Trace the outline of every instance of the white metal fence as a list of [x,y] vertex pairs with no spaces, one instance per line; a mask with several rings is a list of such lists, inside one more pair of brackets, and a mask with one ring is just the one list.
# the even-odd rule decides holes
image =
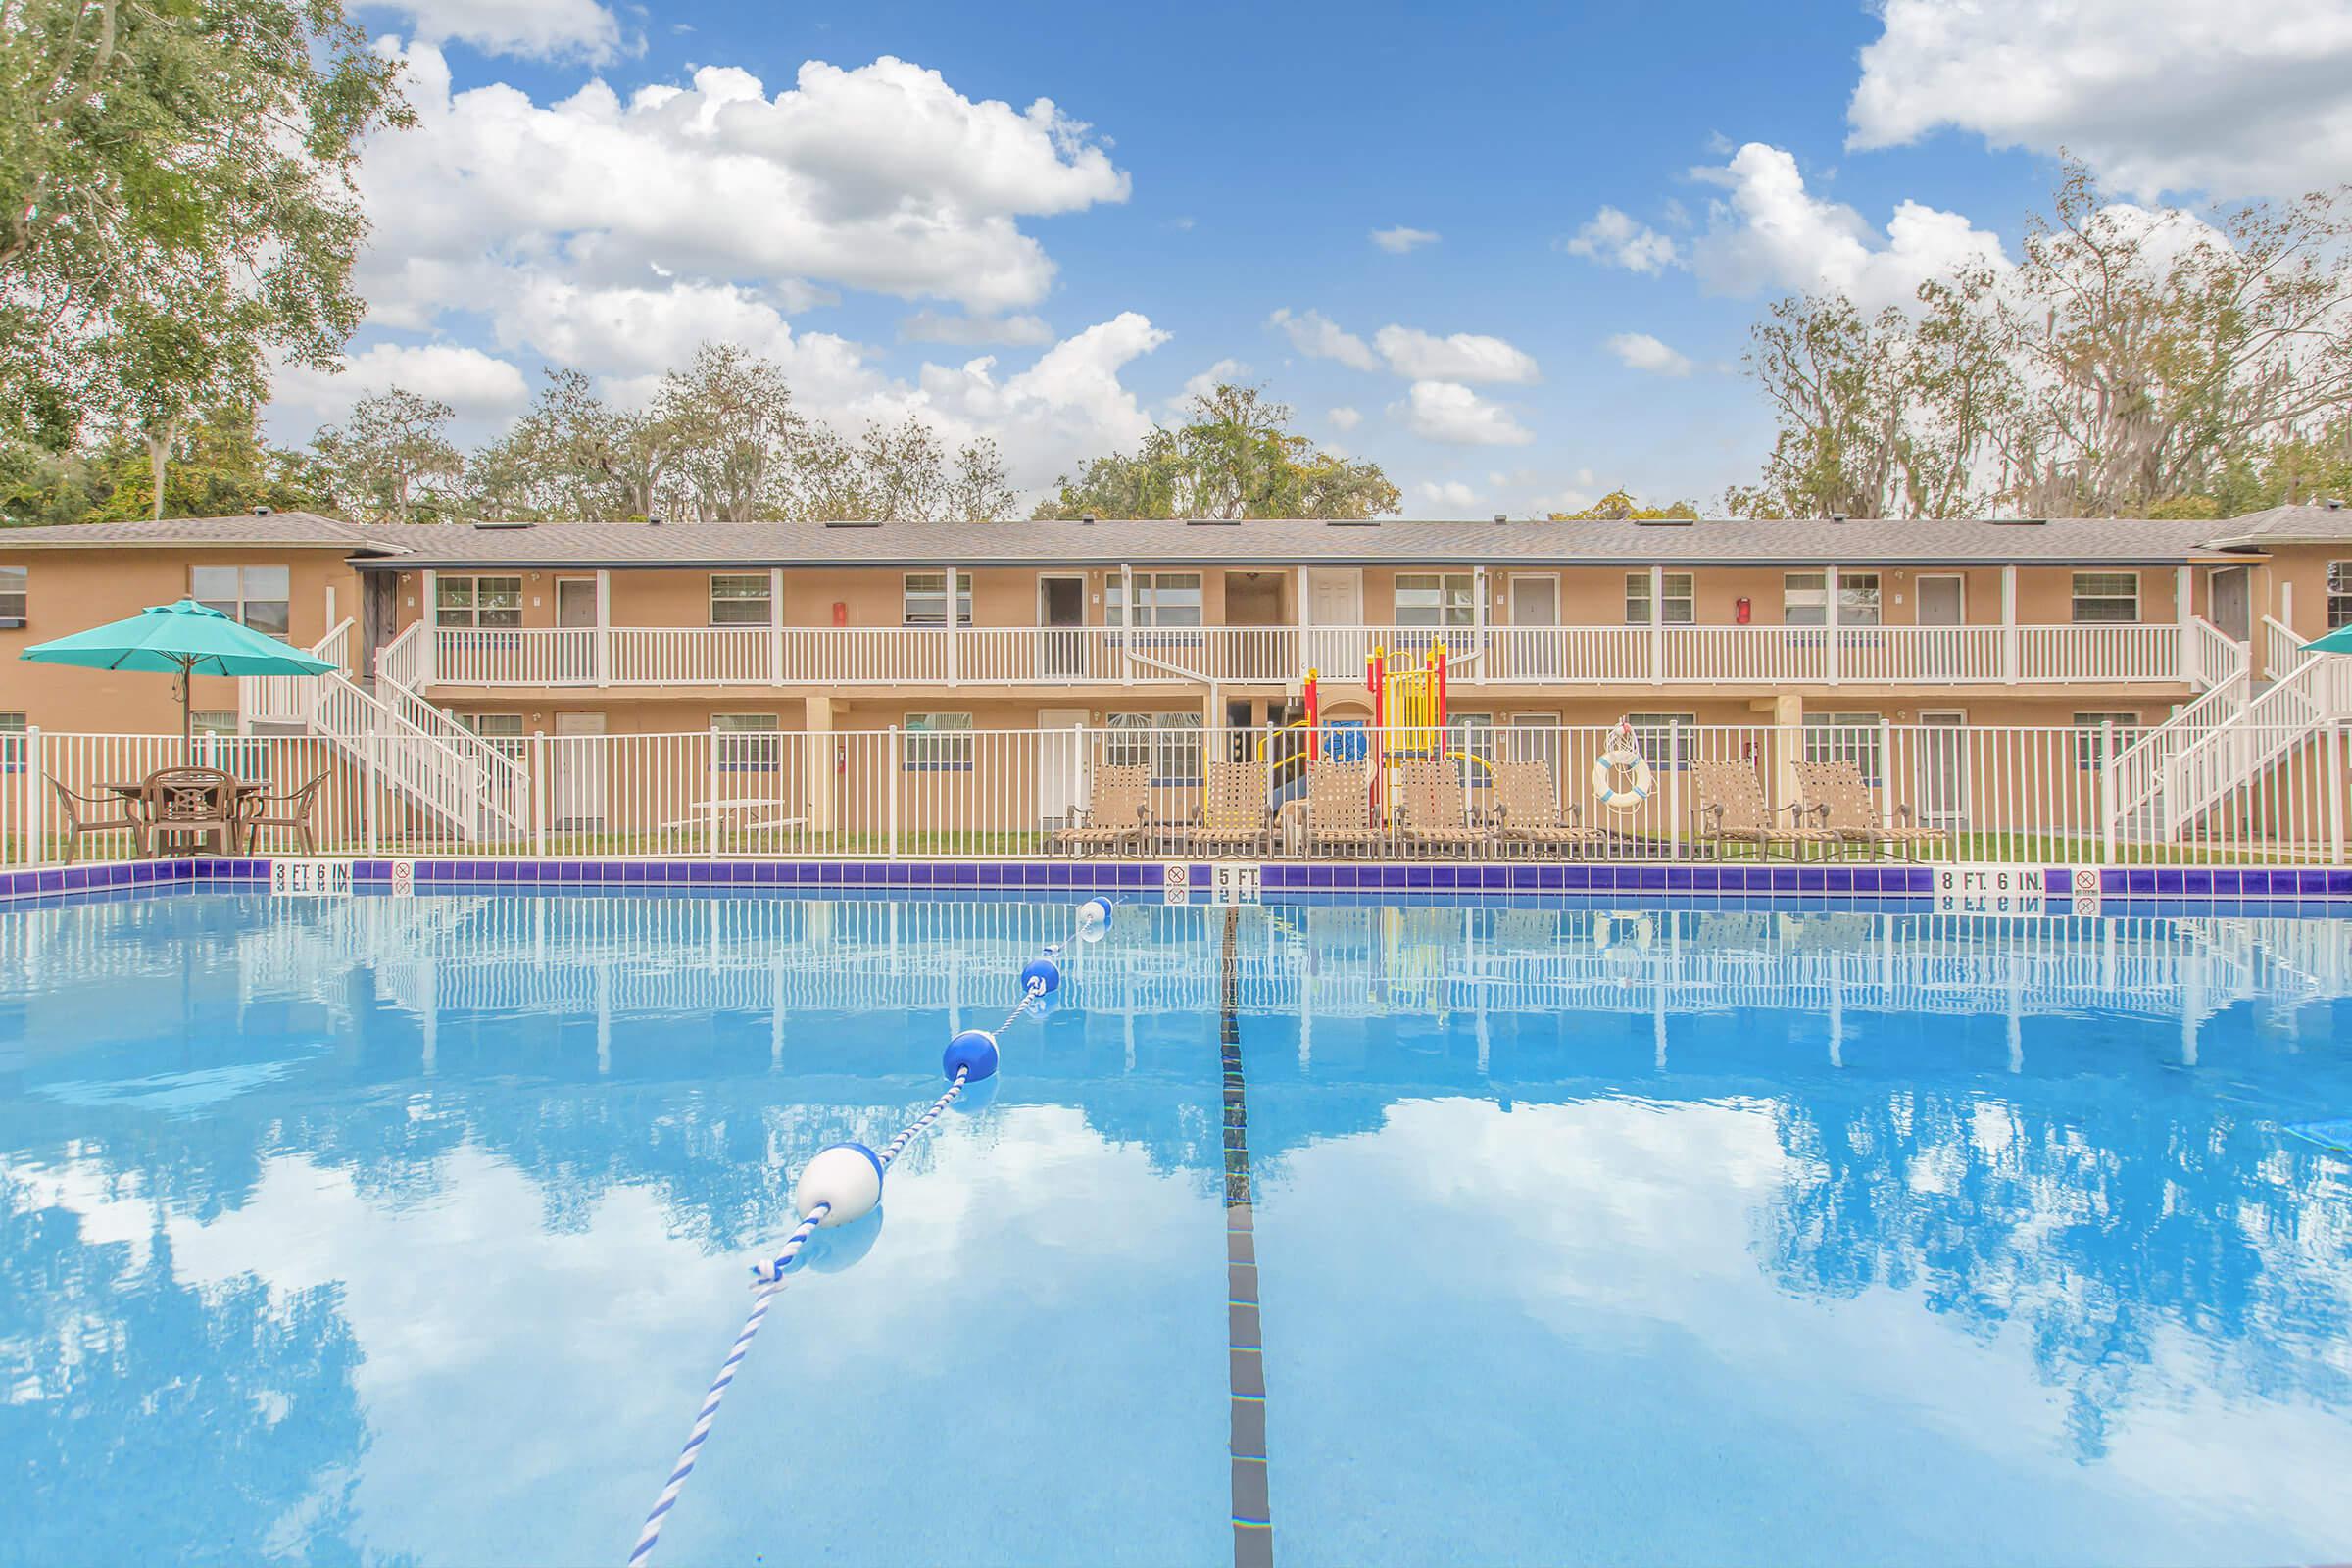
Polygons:
[[[1644,798],[1612,808],[1597,797],[1593,772],[1609,735],[1603,726],[1458,725],[1440,747],[1432,733],[1326,727],[1320,761],[1364,798],[1365,833],[1341,849],[1309,832],[1303,732],[1169,726],[1029,730],[742,731],[527,737],[454,750],[435,737],[326,733],[196,738],[194,760],[281,793],[319,779],[310,828],[318,854],[423,856],[1033,857],[1058,855],[1511,858],[1891,858],[2011,863],[2343,863],[2347,753],[2338,721],[2263,724],[2240,720],[2158,755],[2128,729],[1897,723],[1655,727],[1639,736],[1653,776]],[[0,738],[0,865],[49,864],[67,858],[73,815],[122,815],[122,799],[157,769],[186,761],[178,736],[30,733]],[[1725,762],[1751,779],[1776,830],[1764,843],[1728,842],[1702,808],[1702,782],[1722,787]],[[1798,762],[1850,762],[1864,817],[1824,815],[1799,782]],[[1444,798],[1412,806],[1406,770],[1440,752]],[[131,834],[108,828],[70,846],[80,860],[130,856]],[[1494,764],[1534,764],[1536,798],[1503,805]],[[272,826],[254,835],[254,854],[299,854],[295,830]],[[404,765],[402,747],[431,747],[435,767]],[[1838,843],[1784,830],[1845,827]],[[1552,819],[1565,833],[1529,833]]]

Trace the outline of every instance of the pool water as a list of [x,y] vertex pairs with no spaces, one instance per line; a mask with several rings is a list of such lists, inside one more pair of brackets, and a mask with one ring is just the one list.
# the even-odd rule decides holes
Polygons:
[[[2352,1555],[2352,1159],[2339,1146],[2352,1105],[2352,931],[2340,922],[2207,918],[1992,924],[1876,913],[1596,909],[1291,905],[1124,909],[1107,940],[1078,951],[1061,1004],[1006,1033],[1004,1073],[893,1168],[880,1227],[824,1238],[768,1318],[662,1543],[659,1562],[1225,1564],[1267,1545],[1280,1562],[2288,1563]],[[619,1562],[748,1307],[748,1264],[792,1228],[791,1174],[827,1142],[884,1142],[939,1093],[938,1053],[955,1027],[1001,1020],[1022,960],[1070,929],[1063,903],[460,896],[312,902],[195,894],[0,911],[0,1467],[12,1503],[0,1562]],[[1234,1532],[1236,1418],[1222,1029],[1228,1003],[1243,1070],[1270,1532]]]

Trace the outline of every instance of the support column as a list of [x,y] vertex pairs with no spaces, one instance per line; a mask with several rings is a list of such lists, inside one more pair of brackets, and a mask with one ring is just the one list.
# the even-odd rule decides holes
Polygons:
[[1776,793],[1767,805],[1778,808],[1798,800],[1800,792],[1794,766],[1802,754],[1804,707],[1802,695],[1786,693],[1772,699],[1776,759],[1774,766]]
[[420,691],[437,683],[437,573],[429,568],[420,572],[419,624],[420,658],[417,662]]
[[2193,577],[2191,566],[2180,565],[2175,572],[2176,623],[2179,629],[2178,679],[2183,683],[2194,683],[2195,675],[2192,600]]
[[1119,567],[1120,581],[1120,611],[1119,645],[1121,653],[1121,684],[1132,684],[1134,679],[1133,653],[1136,611],[1134,600],[1132,567],[1130,564],[1122,563]]
[[2002,567],[2001,590],[2002,672],[2004,683],[2012,685],[2018,684],[2022,673],[2021,641],[2017,621],[2017,568],[2013,563]]
[[1661,564],[1652,564],[1648,569],[1649,581],[1649,633],[1648,637],[1649,680],[1653,685],[1664,680],[1663,568]]
[[835,814],[834,701],[829,696],[811,695],[806,698],[805,781],[807,796],[807,825],[809,833],[830,833],[834,826]]
[[1839,601],[1840,571],[1836,564],[1825,566],[1825,676],[1827,684],[1834,686],[1840,683],[1841,650],[1841,614]]
[[769,573],[770,683],[781,686],[784,681],[785,656],[783,628],[784,618],[783,571],[778,567],[771,567]]
[[958,648],[959,612],[958,568],[953,565],[944,567],[946,594],[946,601],[944,617],[946,633],[946,675],[948,686],[959,686]]
[[597,617],[594,635],[594,665],[597,685],[603,688],[611,684],[612,666],[611,645],[611,571],[600,568],[596,573]]

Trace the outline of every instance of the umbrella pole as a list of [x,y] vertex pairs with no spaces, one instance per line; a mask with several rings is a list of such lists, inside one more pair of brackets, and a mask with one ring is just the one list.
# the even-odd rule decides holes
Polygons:
[[183,715],[183,765],[193,765],[192,725],[192,680],[193,659],[181,659],[180,663],[180,680]]

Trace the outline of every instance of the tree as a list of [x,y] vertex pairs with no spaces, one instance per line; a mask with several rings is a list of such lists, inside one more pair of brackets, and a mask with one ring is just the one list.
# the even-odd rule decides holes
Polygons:
[[[411,123],[392,60],[376,52],[335,0],[0,0],[0,400],[50,399],[71,424],[138,397],[118,375],[137,358],[124,350],[192,297],[223,293],[233,308],[208,310],[200,319],[208,357],[234,361],[270,351],[291,362],[330,368],[364,309],[349,276],[368,224],[351,177],[363,139],[377,126]],[[161,357],[187,361],[185,334]]]
[[258,301],[238,296],[223,280],[216,279],[179,291],[158,312],[143,300],[128,301],[113,314],[108,329],[94,345],[116,391],[115,416],[143,441],[149,458],[153,518],[165,515],[168,464],[183,428],[203,408],[257,403],[267,394],[260,348],[266,312]]
[[464,460],[445,432],[455,414],[448,405],[396,387],[358,402],[344,424],[319,430],[313,444],[330,488],[332,506],[359,521],[405,523],[414,520],[437,520],[449,498],[435,482],[454,484],[464,475]]
[[993,439],[982,437],[964,444],[957,452],[955,468],[943,487],[940,511],[946,521],[970,523],[994,523],[1011,519],[1017,512],[1018,498],[1008,481],[999,448]]
[[1221,384],[1190,401],[1186,422],[1173,431],[1155,426],[1134,454],[1113,454],[1091,460],[1076,477],[1060,476],[1055,497],[1040,504],[1033,514],[1041,518],[1071,518],[1087,514],[1128,517],[1364,517],[1397,512],[1401,497],[1378,466],[1324,452],[1291,429],[1292,409],[1266,399],[1261,388]]
[[1629,491],[1620,488],[1609,492],[1592,505],[1577,512],[1548,514],[1548,521],[1688,518],[1695,521],[1699,515],[1694,503],[1688,501],[1677,501],[1665,507],[1642,507]]
[[1867,318],[1842,295],[1778,300],[1754,329],[1744,363],[1774,410],[1779,428],[1758,485],[1733,488],[1724,499],[1727,512],[1746,516],[1818,516],[1836,513],[1870,517],[1906,515],[1904,474],[1911,454],[1904,423],[1912,403],[1907,318],[1892,308]]
[[793,406],[789,388],[777,366],[733,344],[704,343],[684,372],[670,371],[656,402],[656,416],[674,432],[676,460],[671,468],[677,493],[690,504],[699,520],[745,523],[775,515],[789,493],[792,463],[808,429]]

